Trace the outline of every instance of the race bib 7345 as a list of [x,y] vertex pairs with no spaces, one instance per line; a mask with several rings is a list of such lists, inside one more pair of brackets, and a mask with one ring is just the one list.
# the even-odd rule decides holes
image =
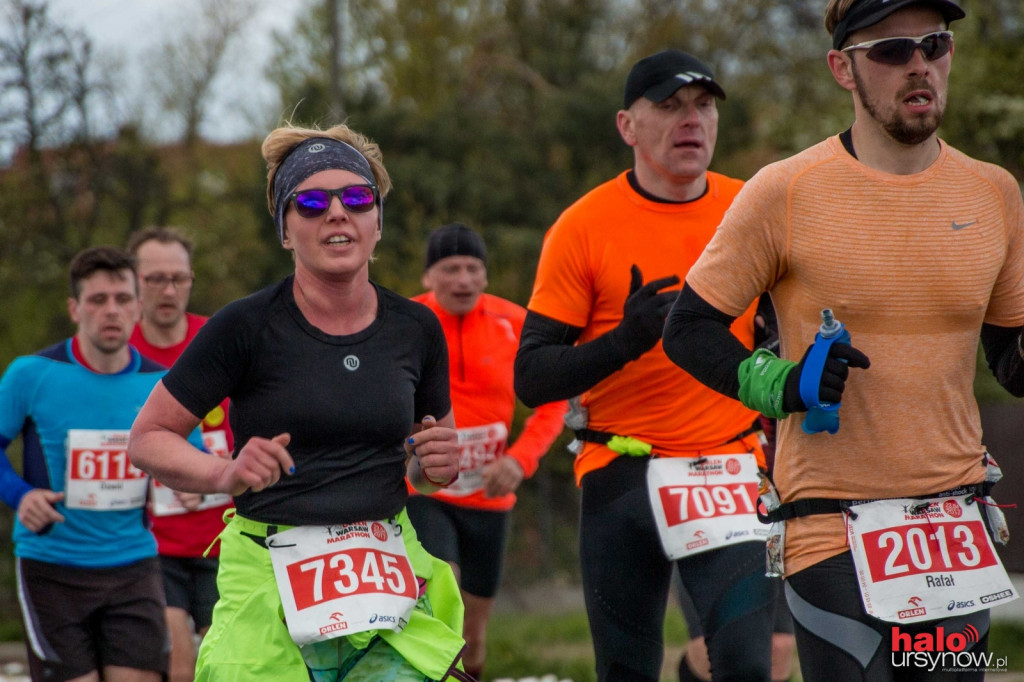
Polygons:
[[267,543],[289,632],[293,640],[300,645],[369,630],[388,629],[399,631],[404,628],[419,596],[419,584],[405,550],[401,526],[393,521],[382,520],[325,526],[301,526],[267,537]]

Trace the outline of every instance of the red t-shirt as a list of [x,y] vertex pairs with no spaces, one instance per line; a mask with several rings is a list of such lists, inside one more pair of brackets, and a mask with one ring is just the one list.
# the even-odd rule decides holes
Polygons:
[[[152,530],[157,540],[159,555],[178,557],[200,557],[224,528],[223,512],[232,506],[227,504],[222,506],[182,514],[165,516],[152,516]],[[145,339],[138,324],[134,329],[129,342],[144,356],[170,368],[206,321],[206,317],[187,313],[188,328],[185,339],[181,343],[166,347],[158,347],[151,344]],[[229,400],[225,399],[220,405],[205,416],[201,424],[204,440],[211,451],[225,449],[229,457],[234,445],[233,436],[228,421]],[[213,545],[209,556],[219,556],[219,545]]]

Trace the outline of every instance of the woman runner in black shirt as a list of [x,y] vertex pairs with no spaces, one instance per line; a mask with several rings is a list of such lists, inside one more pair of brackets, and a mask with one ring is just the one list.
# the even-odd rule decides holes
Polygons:
[[[202,493],[229,492],[237,508],[221,536],[220,599],[199,655],[196,680],[327,680],[428,679],[464,678],[456,667],[462,648],[462,606],[450,568],[423,551],[406,516],[404,476],[428,493],[450,483],[458,473],[458,453],[448,388],[447,350],[440,325],[430,311],[371,282],[367,268],[382,230],[382,200],[391,187],[377,145],[342,124],[324,131],[286,127],[274,130],[262,144],[268,167],[268,201],[283,246],[294,253],[295,273],[283,281],[229,305],[214,315],[146,402],[131,432],[131,461],[174,489]],[[190,446],[184,437],[224,397],[232,398],[231,425],[237,439],[233,460],[211,457]]]

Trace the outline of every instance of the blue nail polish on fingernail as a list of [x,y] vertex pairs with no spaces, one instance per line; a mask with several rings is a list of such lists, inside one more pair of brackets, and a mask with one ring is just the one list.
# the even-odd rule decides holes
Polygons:
[[292,474],[296,473],[295,472],[295,467],[293,466],[292,465],[289,469],[289,473]]
[[415,442],[414,437],[409,437],[407,442],[410,444],[412,444]]

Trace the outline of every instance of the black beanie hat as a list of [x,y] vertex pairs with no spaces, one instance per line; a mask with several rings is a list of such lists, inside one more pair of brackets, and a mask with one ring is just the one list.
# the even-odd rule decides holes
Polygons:
[[429,269],[433,264],[444,258],[458,255],[475,257],[486,263],[487,253],[484,241],[478,234],[462,223],[452,223],[436,228],[429,236],[426,256],[425,269]]

